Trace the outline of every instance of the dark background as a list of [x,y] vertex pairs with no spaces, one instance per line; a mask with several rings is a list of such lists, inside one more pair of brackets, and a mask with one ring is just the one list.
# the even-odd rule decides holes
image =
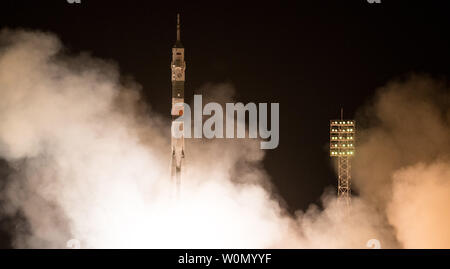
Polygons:
[[[290,210],[305,209],[310,203],[319,201],[325,187],[335,185],[336,181],[327,150],[329,120],[338,117],[342,106],[345,110],[345,117],[352,118],[361,106],[368,102],[378,88],[390,80],[412,73],[426,73],[446,79],[450,74],[449,9],[443,1],[382,0],[382,4],[370,4],[365,0],[325,1],[321,0],[278,3],[274,1],[264,2],[197,1],[171,2],[165,6],[158,2],[142,1],[117,1],[81,0],[82,4],[69,4],[64,0],[43,1],[3,0],[0,4],[0,27],[32,29],[55,32],[73,54],[88,50],[93,56],[116,61],[125,76],[131,76],[142,85],[145,98],[155,111],[170,116],[170,57],[175,38],[176,13],[180,11],[182,22],[182,40],[186,53],[186,93],[187,99],[206,82],[231,82],[237,89],[237,100],[244,102],[280,102],[280,144],[277,149],[268,151],[264,164],[280,194],[285,200]],[[0,219],[0,248],[10,247],[11,233],[14,228],[14,219]],[[2,163],[0,186],[7,174],[7,165]]]

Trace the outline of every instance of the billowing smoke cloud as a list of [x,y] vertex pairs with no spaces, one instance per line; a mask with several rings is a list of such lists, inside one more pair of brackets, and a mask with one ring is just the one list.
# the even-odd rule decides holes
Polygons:
[[413,75],[405,79],[392,82],[379,90],[373,104],[362,113],[363,122],[369,120],[369,127],[362,132],[358,149],[358,155],[354,162],[356,187],[364,198],[371,204],[376,205],[381,212],[386,212],[387,221],[394,229],[394,235],[402,247],[411,248],[450,248],[450,199],[450,92],[447,85],[428,76]]
[[404,247],[411,248],[449,248],[450,236],[450,212],[449,208],[450,204],[450,163],[437,161],[428,165],[420,164],[400,170],[393,175],[393,198],[388,207],[388,217],[390,222],[396,229],[397,233],[397,237]]
[[[258,167],[263,155],[255,143],[238,143],[213,141],[203,144],[199,141],[189,148],[188,166],[180,200],[176,203],[171,196],[172,187],[168,173],[170,152],[169,124],[139,101],[139,87],[132,83],[125,85],[121,82],[117,68],[112,64],[83,55],[74,57],[65,55],[59,40],[51,34],[20,31],[3,31],[1,35],[0,74],[1,95],[0,106],[0,127],[1,155],[15,169],[3,194],[7,206],[6,213],[13,214],[19,212],[25,216],[26,222],[16,235],[15,246],[20,247],[65,247],[66,241],[72,238],[79,240],[82,247],[248,247],[270,246],[281,239],[284,234],[278,231],[288,225],[282,209],[261,184],[266,174]],[[239,164],[245,164],[239,169],[233,169]]]
[[[174,199],[169,174],[169,121],[154,112],[140,100],[140,86],[134,82],[123,81],[115,64],[84,55],[68,55],[57,38],[50,33],[3,30],[0,35],[0,156],[7,161],[12,170],[1,193],[3,216],[22,215],[24,220],[16,226],[14,246],[21,248],[63,248],[71,237],[79,240],[82,248],[291,248],[364,248],[371,237],[380,240],[382,247],[450,247],[449,228],[449,140],[448,95],[439,89],[445,87],[429,78],[418,77],[388,85],[380,94],[363,119],[376,120],[361,135],[358,154],[355,160],[355,185],[361,196],[355,199],[349,215],[330,191],[323,195],[324,210],[312,205],[307,212],[298,212],[293,217],[285,211],[260,161],[265,157],[256,140],[188,140],[187,169],[180,199]],[[225,85],[207,85],[220,103],[231,96],[232,87]]]

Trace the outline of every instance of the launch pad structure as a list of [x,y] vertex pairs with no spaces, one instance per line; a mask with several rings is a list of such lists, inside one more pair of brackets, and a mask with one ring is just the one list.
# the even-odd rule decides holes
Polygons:
[[186,64],[184,60],[184,48],[181,42],[180,33],[180,15],[177,13],[177,38],[175,44],[172,49],[171,74],[172,90],[172,102],[171,115],[172,119],[171,128],[171,180],[176,186],[177,197],[179,195],[185,159],[185,149],[184,136],[178,137],[174,136],[174,130],[179,130],[181,133],[184,129],[183,121],[177,121],[177,118],[183,115],[184,111],[184,92],[185,76]]
[[330,157],[337,158],[338,166],[338,183],[337,188],[338,200],[346,204],[347,208],[350,208],[351,198],[351,159],[355,153],[355,137],[356,129],[354,120],[343,120],[343,112],[341,109],[341,119],[337,120],[330,120]]

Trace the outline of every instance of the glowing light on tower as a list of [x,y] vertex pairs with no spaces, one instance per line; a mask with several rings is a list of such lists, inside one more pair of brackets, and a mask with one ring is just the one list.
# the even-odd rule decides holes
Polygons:
[[330,157],[338,159],[338,200],[345,202],[346,206],[350,206],[351,196],[351,159],[355,154],[355,137],[356,129],[354,120],[343,120],[343,113],[341,110],[341,120],[330,120]]

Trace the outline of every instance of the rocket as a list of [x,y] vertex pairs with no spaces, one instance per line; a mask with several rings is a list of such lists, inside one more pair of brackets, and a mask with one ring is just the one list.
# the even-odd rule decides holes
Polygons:
[[[172,109],[171,107],[172,125],[171,132],[174,130],[184,131],[184,126],[182,121],[176,121],[176,118],[183,115],[184,109],[184,88],[186,64],[184,60],[184,48],[180,39],[180,15],[177,13],[177,38],[175,44],[172,49],[171,74],[172,90]],[[172,182],[176,184],[177,194],[179,191],[181,180],[182,172],[184,168],[185,151],[184,136],[177,138],[171,133],[171,178]]]

